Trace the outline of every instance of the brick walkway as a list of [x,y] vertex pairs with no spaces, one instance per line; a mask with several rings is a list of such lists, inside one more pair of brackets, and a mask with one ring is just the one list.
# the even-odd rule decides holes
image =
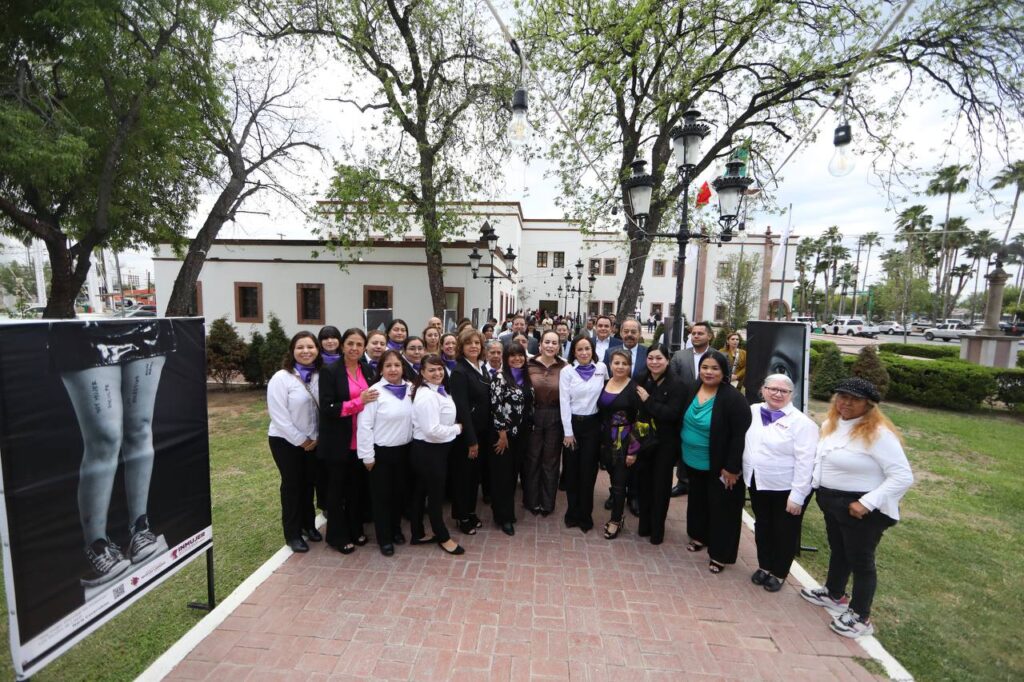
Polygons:
[[[673,500],[664,544],[656,547],[635,535],[636,519],[628,515],[626,531],[613,541],[606,541],[599,530],[608,514],[602,508],[594,517],[599,526],[586,535],[562,526],[562,507],[545,519],[520,510],[516,536],[510,539],[489,523],[489,508],[478,510],[486,526],[474,537],[453,534],[468,550],[463,557],[450,557],[434,546],[399,546],[393,558],[384,558],[372,542],[348,557],[315,542],[310,553],[293,555],[175,669],[167,679],[272,680],[615,680],[763,679],[768,680],[874,680],[853,657],[866,657],[858,644],[829,632],[826,612],[801,600],[794,585],[770,595],[748,581],[755,564],[752,533],[744,527],[739,562],[716,577],[706,571],[707,553],[689,554],[685,549],[684,498]],[[598,504],[605,499],[608,482],[603,474],[598,484]]]

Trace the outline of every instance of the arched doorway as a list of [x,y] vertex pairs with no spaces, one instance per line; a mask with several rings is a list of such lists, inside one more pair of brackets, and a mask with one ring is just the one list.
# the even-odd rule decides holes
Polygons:
[[[787,302],[777,299],[773,299],[768,301],[768,319],[778,319],[789,320],[791,312],[790,307]],[[781,304],[781,315],[780,317],[779,310]]]

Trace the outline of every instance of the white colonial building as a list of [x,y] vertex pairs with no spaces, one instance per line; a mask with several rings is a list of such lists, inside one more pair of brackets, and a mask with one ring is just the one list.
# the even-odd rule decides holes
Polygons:
[[[469,317],[483,324],[490,302],[490,283],[482,277],[493,272],[494,315],[500,319],[517,310],[542,308],[551,312],[616,313],[619,318],[638,313],[643,320],[654,314],[669,315],[675,294],[675,243],[658,242],[648,258],[643,283],[644,297],[638,311],[617,311],[616,302],[628,264],[628,245],[622,232],[581,232],[577,224],[568,221],[524,218],[519,202],[481,202],[465,207],[466,238],[448,242],[443,249],[445,294],[451,318]],[[197,313],[209,319],[225,316],[244,333],[251,329],[265,332],[269,314],[276,314],[289,332],[331,324],[340,328],[364,325],[366,310],[370,320],[393,316],[408,321],[411,333],[418,333],[432,314],[422,237],[412,231],[402,241],[374,239],[371,246],[330,250],[319,240],[239,239],[216,241],[206,259],[197,290]],[[728,276],[736,255],[757,259],[759,292],[751,315],[765,319],[780,299],[787,315],[795,281],[795,239],[791,239],[784,258],[774,258],[782,240],[767,227],[762,231],[751,229],[727,244],[691,244],[684,279],[683,313],[689,320],[722,320],[727,307],[719,300],[718,283]],[[168,246],[158,248],[154,258],[158,311],[162,314],[181,263]],[[494,228],[499,238],[491,259],[477,235],[485,220]],[[571,289],[577,287],[575,263],[583,262],[582,297],[564,295],[566,272],[572,275]],[[475,246],[483,252],[478,279],[473,279],[469,256]],[[510,264],[502,255],[510,245],[516,257]],[[596,277],[591,294],[587,279],[592,271]]]

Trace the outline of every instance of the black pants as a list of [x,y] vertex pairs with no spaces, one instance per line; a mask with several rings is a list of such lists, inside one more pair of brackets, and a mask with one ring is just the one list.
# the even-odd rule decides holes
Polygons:
[[369,473],[374,523],[376,538],[379,545],[393,544],[394,538],[401,530],[401,521],[402,509],[406,495],[406,471],[409,465],[409,445],[390,447],[376,445],[373,469]]
[[585,529],[590,529],[594,525],[592,516],[594,500],[594,492],[598,468],[600,428],[600,418],[597,414],[586,416],[572,415],[572,425],[576,444],[574,448],[565,450],[563,460],[565,472],[566,494],[568,504],[564,520]]
[[680,446],[678,439],[666,439],[653,452],[641,457],[634,467],[637,481],[637,495],[640,512],[638,534],[642,536],[649,536],[653,542],[663,542],[672,486],[672,470],[679,458]]
[[470,458],[464,436],[459,436],[454,442],[449,459],[449,464],[452,483],[451,496],[452,503],[451,507],[452,517],[460,521],[476,517],[477,501],[482,475],[482,459],[493,446],[491,440],[493,436],[489,430],[477,430],[479,454],[476,458]]
[[328,473],[327,468],[323,460],[314,456],[313,472],[313,482],[317,508],[323,510],[327,508],[328,486]]
[[863,618],[869,618],[877,583],[875,553],[884,531],[897,522],[876,509],[861,519],[850,516],[848,508],[850,503],[859,499],[865,493],[837,491],[819,487],[816,493],[818,504],[824,514],[830,553],[828,573],[825,585],[831,595],[838,597],[844,594],[851,574],[853,578],[853,584],[850,608]]
[[293,445],[282,437],[269,437],[270,450],[281,475],[280,493],[282,525],[285,541],[300,538],[303,530],[315,528],[315,511],[313,505],[313,492],[316,463],[315,454]]
[[523,464],[524,506],[528,509],[540,509],[545,512],[551,512],[554,508],[558,484],[562,434],[559,407],[544,407],[536,409],[534,416],[534,425],[529,447],[525,455]]
[[325,539],[328,544],[337,548],[350,544],[363,533],[362,488],[365,488],[366,471],[364,466],[353,451],[348,451],[339,457],[325,460],[328,476],[328,489],[327,506],[328,518],[327,531]]
[[449,453],[452,447],[452,442],[437,444],[413,439],[410,451],[410,464],[416,475],[416,486],[414,494],[413,515],[411,522],[411,538],[423,538],[425,534],[422,518],[425,506],[429,517],[434,538],[442,544],[451,538],[443,516],[443,506]]
[[611,492],[612,504],[611,515],[610,520],[621,524],[626,500],[626,484],[629,474],[633,467],[627,467],[624,456],[616,456],[612,458],[608,471],[611,484],[610,488]]
[[745,500],[745,485],[741,477],[729,491],[720,480],[720,472],[703,471],[686,466],[689,483],[689,495],[687,503],[687,533],[694,540],[708,546],[709,558],[721,564],[735,564],[739,545],[743,505]]
[[493,517],[495,524],[515,523],[514,499],[518,468],[517,464],[522,458],[530,439],[530,431],[522,430],[515,436],[508,436],[508,447],[503,453],[491,452],[490,457],[490,473],[491,477],[490,492]]
[[750,492],[751,506],[755,519],[755,538],[759,568],[782,580],[787,577],[800,543],[803,514],[795,515],[786,512],[786,506],[791,491],[764,491],[757,489],[756,475],[751,481]]

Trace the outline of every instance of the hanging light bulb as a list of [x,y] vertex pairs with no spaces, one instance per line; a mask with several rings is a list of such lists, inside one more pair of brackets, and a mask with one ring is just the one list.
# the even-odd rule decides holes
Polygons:
[[527,118],[527,91],[523,88],[518,88],[514,94],[512,104],[512,119],[509,125],[508,131],[508,135],[510,143],[516,146],[520,146],[524,145],[529,141],[530,133],[530,128]]
[[852,152],[850,144],[852,140],[852,133],[850,124],[845,122],[836,127],[833,141],[835,148],[835,152],[828,166],[829,173],[836,177],[842,177],[848,175],[853,171],[855,164],[855,159]]

